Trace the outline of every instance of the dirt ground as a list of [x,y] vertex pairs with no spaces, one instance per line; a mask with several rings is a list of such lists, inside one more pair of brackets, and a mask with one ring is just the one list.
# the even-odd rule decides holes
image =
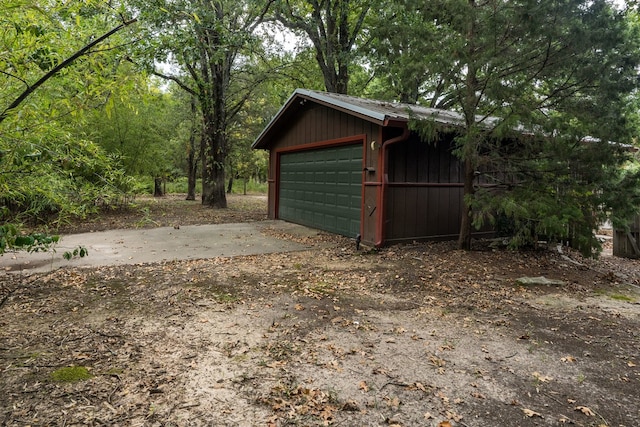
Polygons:
[[[67,269],[21,276],[0,271],[0,424],[8,426],[76,425],[153,426],[542,426],[640,426],[640,262],[605,256],[597,261],[581,259],[576,253],[545,250],[517,253],[476,242],[474,252],[457,251],[452,243],[419,243],[357,252],[352,240],[323,233],[302,239],[312,250],[293,253],[87,269]],[[67,227],[67,231],[265,219],[266,198],[251,196],[231,196],[228,210],[212,210],[174,196],[159,200],[139,200],[137,208],[112,213]],[[560,285],[518,285],[516,279],[527,275],[563,281]],[[265,230],[277,239],[299,239]]]

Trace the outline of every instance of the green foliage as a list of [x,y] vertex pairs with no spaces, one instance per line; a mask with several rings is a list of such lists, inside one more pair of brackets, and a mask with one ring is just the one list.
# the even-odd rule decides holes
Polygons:
[[[532,0],[478,2],[451,0],[429,1],[400,0],[385,2],[371,18],[388,24],[373,27],[369,44],[375,75],[388,81],[397,98],[455,110],[462,114],[464,122],[458,132],[456,153],[464,164],[465,198],[469,216],[463,215],[460,246],[469,247],[471,221],[478,227],[486,222],[508,222],[513,230],[513,246],[529,245],[540,236],[558,240],[569,240],[589,256],[599,246],[593,234],[598,224],[614,211],[619,218],[640,207],[640,202],[633,187],[637,181],[635,174],[622,173],[629,156],[619,146],[606,141],[631,142],[637,116],[630,99],[638,88],[637,69],[640,62],[640,36],[636,17],[606,1],[569,0],[558,2],[540,2]],[[432,122],[416,126],[432,140],[440,131]],[[625,200],[622,187],[631,191]]]
[[40,233],[20,234],[19,229],[16,225],[8,223],[9,224],[0,225],[0,255],[4,254],[7,250],[24,250],[31,252],[47,251],[59,241],[59,236]]
[[[245,184],[247,193],[252,194],[266,194],[268,186],[265,180],[257,180],[253,178],[244,179],[244,178],[234,179],[232,190],[232,193],[237,194],[243,194],[245,190]],[[165,184],[167,194],[186,194],[188,186],[187,179],[186,177],[178,177],[178,178],[167,180]],[[147,184],[145,194],[151,194],[153,189],[153,182],[150,178],[145,181]],[[201,193],[201,181],[198,178],[195,189],[196,193]]]
[[362,31],[364,21],[371,7],[370,2],[361,0],[327,0],[320,2],[304,0],[290,1],[276,0],[275,5],[275,18],[283,25],[298,34],[306,36],[312,44],[318,66],[323,75],[325,89],[330,92],[348,93],[349,71],[355,61],[354,49],[356,41]]
[[488,222],[497,227],[501,235],[509,236],[511,247],[533,246],[540,239],[552,242],[567,242],[587,256],[598,255],[600,244],[593,234],[605,220],[612,218],[612,211],[627,219],[630,212],[637,212],[640,178],[638,173],[624,168],[633,160],[630,152],[618,149],[615,144],[594,140],[577,142],[566,138],[548,138],[519,142],[481,157],[481,167],[480,182],[474,195],[467,199],[474,213],[474,225],[479,227]]
[[84,246],[80,246],[71,251],[65,251],[63,254],[63,258],[68,261],[72,259],[73,258],[78,257],[82,258],[88,256],[88,251]]
[[635,158],[623,168],[612,175],[611,179],[603,187],[602,194],[603,204],[609,208],[608,214],[610,221],[615,228],[629,230],[629,224],[639,212],[640,200],[640,163],[637,158],[637,153]]
[[370,85],[366,91],[367,95],[375,99],[392,100],[410,103],[414,103],[428,99],[429,105],[445,108],[449,106],[444,102],[436,104],[444,87],[443,75],[437,62],[438,53],[434,52],[434,46],[439,45],[438,49],[447,49],[446,43],[450,35],[449,29],[438,25],[436,20],[429,21],[420,12],[423,8],[418,2],[411,0],[380,0],[367,17],[367,32],[369,36],[362,48],[371,64],[374,84]]
[[246,179],[234,180],[232,191],[232,193],[237,194],[260,194],[267,195],[268,185],[265,181],[260,182],[250,178],[251,179]]
[[[129,77],[127,83],[110,95],[109,102],[103,108],[92,110],[87,116],[83,131],[108,153],[119,160],[127,174],[133,176],[147,175],[153,177],[167,177],[175,167],[176,160],[168,155],[179,149],[184,153],[185,148],[180,140],[176,139],[181,121],[185,120],[183,111],[184,106],[179,104],[171,92],[166,93],[151,85],[145,75]],[[121,72],[132,73],[132,68],[128,66]]]
[[[223,206],[225,180],[232,174],[238,185],[264,182],[267,171],[266,153],[252,151],[249,146],[294,88],[326,89],[456,110],[465,117],[462,129],[446,129],[430,123],[416,123],[413,128],[434,142],[444,133],[456,132],[457,154],[470,168],[474,185],[465,198],[475,225],[505,223],[511,228],[514,246],[525,245],[542,236],[554,240],[570,240],[586,252],[597,246],[592,231],[606,217],[621,227],[640,205],[640,176],[636,164],[629,162],[629,152],[602,141],[631,141],[638,122],[637,93],[637,66],[640,62],[640,20],[635,12],[618,10],[605,0],[565,0],[551,3],[532,0],[474,2],[455,0],[376,0],[331,0],[320,4],[304,0],[284,1],[226,1],[206,2],[138,0],[115,5],[97,1],[36,3],[25,0],[10,0],[0,5],[0,88],[0,112],[32,84],[94,38],[120,23],[130,7],[144,25],[119,32],[59,73],[3,118],[0,130],[0,220],[4,224],[0,240],[0,252],[12,248],[47,248],[46,235],[22,236],[20,223],[48,222],[50,228],[96,211],[100,206],[118,203],[142,187],[133,177],[166,177],[170,193],[173,180],[187,172],[187,152],[204,156],[203,189],[209,204]],[[256,32],[266,19],[279,21],[310,41],[287,53],[270,45],[269,32]],[[150,78],[159,62],[170,64],[162,86]],[[191,99],[197,99],[198,112],[191,108]]]
[[[155,74],[176,83],[184,90],[197,99],[203,125],[201,145],[203,184],[203,203],[220,208],[226,207],[225,188],[225,177],[230,145],[229,129],[246,101],[266,77],[256,67],[262,60],[264,51],[256,32],[257,27],[262,23],[270,3],[261,1],[175,2],[151,2],[144,0],[136,0],[132,6],[139,10],[149,32],[148,37],[143,37],[148,46],[135,52]],[[172,68],[167,74],[154,68],[158,60],[171,62]]]
[[97,145],[89,141],[75,139],[71,134],[58,130],[48,130],[45,135],[33,134],[26,138],[4,134],[5,138],[0,141],[0,146],[8,153],[0,162],[0,187],[3,197],[0,201],[4,207],[0,216],[2,220],[15,222],[53,220],[57,223],[65,222],[76,216],[83,217],[90,213],[95,212],[100,205],[113,203],[133,188],[134,180],[124,174],[113,157],[109,156]]
[[27,240],[7,236],[20,236],[20,224],[48,222],[53,226],[95,211],[99,205],[116,202],[132,188],[133,180],[125,175],[117,159],[107,154],[82,132],[83,112],[108,100],[110,91],[124,81],[117,78],[119,45],[126,35],[118,34],[110,37],[68,66],[64,67],[15,107],[15,102],[45,76],[55,70],[97,36],[105,34],[122,22],[116,10],[99,2],[43,3],[15,0],[0,5],[0,19],[4,34],[0,41],[0,128],[0,220],[15,229],[5,235],[3,250],[8,248],[34,250],[48,248],[52,236],[29,234]]

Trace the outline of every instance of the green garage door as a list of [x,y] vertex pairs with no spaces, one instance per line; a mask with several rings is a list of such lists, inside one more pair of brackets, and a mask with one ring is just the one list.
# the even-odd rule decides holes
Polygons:
[[362,184],[362,145],[360,144],[282,154],[280,158],[279,218],[285,220],[351,237],[356,236],[360,231],[361,198]]

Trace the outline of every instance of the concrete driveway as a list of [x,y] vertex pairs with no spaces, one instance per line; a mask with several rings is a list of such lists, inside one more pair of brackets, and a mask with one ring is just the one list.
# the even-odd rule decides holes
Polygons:
[[[63,267],[85,267],[149,263],[162,261],[224,257],[305,250],[310,247],[292,241],[267,235],[262,230],[269,229],[279,232],[302,236],[316,235],[319,231],[302,226],[281,221],[262,221],[252,223],[185,226],[179,228],[165,227],[149,229],[117,230],[69,235],[62,236],[55,248],[55,252],[43,253],[28,253],[24,252],[6,253],[0,257],[0,269],[9,272],[44,272]],[[73,250],[80,245],[88,249],[88,256],[67,261],[63,257],[64,252]]]

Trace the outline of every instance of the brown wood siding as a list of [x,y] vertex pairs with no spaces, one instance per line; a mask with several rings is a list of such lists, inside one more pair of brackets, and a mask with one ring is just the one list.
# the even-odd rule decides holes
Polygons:
[[633,218],[633,219],[629,225],[629,231],[618,229],[614,229],[613,242],[613,255],[616,256],[626,258],[640,258],[640,253],[637,251],[640,247],[640,213]]
[[386,208],[388,213],[385,228],[385,236],[388,243],[405,240],[440,239],[454,238],[458,234],[462,209],[463,192],[462,169],[459,159],[452,153],[452,140],[446,138],[436,144],[421,142],[413,135],[407,142],[395,144],[389,148],[388,169],[388,194]]
[[453,148],[451,140],[442,140],[435,144],[423,142],[412,136],[407,142],[392,146],[389,153],[389,182],[408,183],[463,183],[462,170],[460,162],[452,152]]
[[355,135],[366,134],[369,143],[377,138],[379,126],[347,114],[322,106],[312,104],[312,106],[305,109],[292,118],[290,124],[286,127],[281,128],[282,132],[274,138],[276,141],[273,146],[269,147],[271,151],[305,144],[318,143],[323,141],[339,139]]
[[[463,208],[463,180],[461,163],[452,152],[454,144],[453,135],[443,135],[437,143],[420,142],[417,135],[408,133],[406,121],[388,116],[359,114],[358,109],[350,110],[343,105],[327,106],[320,104],[326,101],[302,98],[295,98],[269,127],[256,143],[256,147],[270,149],[269,176],[269,218],[278,218],[280,191],[280,158],[298,151],[309,150],[312,155],[307,165],[316,166],[316,155],[326,148],[340,146],[344,144],[362,144],[362,187],[360,228],[364,245],[382,245],[404,241],[432,239],[449,239],[457,237]],[[480,178],[476,184],[484,185],[486,180]],[[359,174],[352,170],[352,177]]]
[[388,243],[405,240],[443,239],[454,238],[458,235],[459,230],[463,191],[462,187],[427,186],[423,187],[415,186],[397,186],[390,185],[388,194],[386,239]]

